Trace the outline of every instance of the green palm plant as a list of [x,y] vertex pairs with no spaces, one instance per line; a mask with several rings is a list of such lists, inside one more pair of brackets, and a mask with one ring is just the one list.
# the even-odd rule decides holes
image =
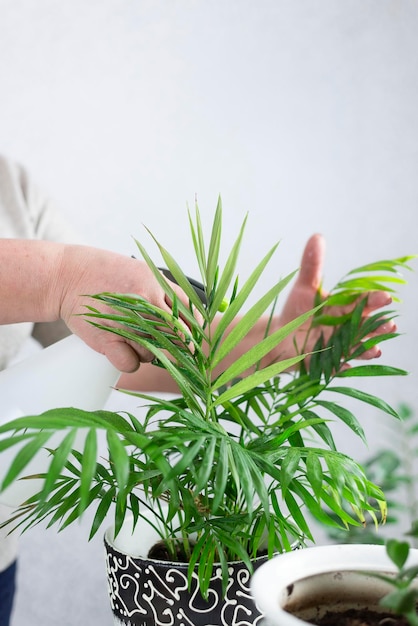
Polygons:
[[[290,549],[295,540],[313,539],[307,513],[328,525],[363,525],[367,513],[375,520],[386,515],[384,493],[369,480],[360,464],[335,448],[331,420],[339,419],[364,440],[364,433],[359,420],[343,403],[346,397],[374,406],[396,418],[396,411],[381,399],[345,383],[356,377],[403,375],[405,371],[384,365],[347,366],[349,362],[376,343],[373,333],[393,312],[362,316],[368,290],[391,290],[404,282],[397,270],[408,267],[409,257],[375,263],[355,270],[344,278],[324,300],[319,294],[315,308],[272,333],[267,326],[265,338],[227,366],[228,356],[267,311],[271,316],[277,299],[294,274],[279,280],[251,307],[248,301],[277,246],[270,249],[241,286],[235,275],[245,225],[244,221],[222,270],[220,266],[222,211],[219,201],[208,242],[205,238],[198,208],[189,218],[191,237],[207,300],[204,304],[171,254],[155,240],[164,263],[189,299],[189,307],[181,303],[143,246],[137,241],[138,248],[172,303],[172,313],[165,312],[136,295],[96,294],[94,300],[110,308],[106,314],[91,306],[85,316],[93,324],[139,344],[154,354],[154,364],[167,370],[178,385],[179,395],[175,400],[136,393],[148,410],[142,422],[133,414],[60,408],[11,421],[0,428],[0,452],[13,446],[19,446],[2,484],[3,490],[24,473],[28,461],[60,430],[63,440],[51,450],[50,463],[39,492],[21,505],[12,522],[24,529],[43,521],[64,528],[82,516],[87,507],[94,507],[91,536],[102,526],[110,508],[114,506],[116,534],[120,530],[129,511],[135,524],[151,507],[161,522],[158,530],[173,560],[180,542],[191,573],[197,566],[201,591],[205,595],[214,563],[220,563],[226,586],[229,560],[243,560],[251,570],[251,560],[264,548],[269,556]],[[309,359],[301,351],[291,358],[264,364],[265,358],[277,345],[303,324],[309,324],[310,332],[328,325],[331,331],[327,339],[321,334]],[[351,304],[352,312],[337,318],[329,315],[329,305]],[[98,432],[106,432],[108,455],[104,461],[98,454]],[[74,449],[79,429],[87,431],[82,449]],[[394,334],[379,335],[379,342],[394,338]],[[225,301],[228,307],[219,315]]]

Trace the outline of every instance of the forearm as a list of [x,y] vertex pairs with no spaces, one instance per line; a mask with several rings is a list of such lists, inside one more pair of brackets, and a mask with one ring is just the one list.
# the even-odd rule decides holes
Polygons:
[[60,317],[60,301],[56,296],[57,288],[57,278],[63,255],[64,244],[36,240],[0,239],[0,324],[20,322],[39,322],[54,321]]
[[[145,348],[128,342],[122,337],[91,325],[85,317],[89,305],[96,304],[89,296],[105,292],[117,292],[138,294],[151,303],[167,311],[172,310],[166,301],[165,293],[151,271],[144,262],[112,252],[91,247],[35,240],[12,240],[0,239],[0,299],[1,303],[0,324],[23,322],[48,322],[62,319],[71,331],[75,333],[96,351],[105,355],[119,371],[131,372],[137,369],[141,361],[148,361],[153,357]],[[186,296],[177,285],[171,286],[186,304]],[[97,304],[97,308],[104,313],[112,313],[110,309],[104,305]]]

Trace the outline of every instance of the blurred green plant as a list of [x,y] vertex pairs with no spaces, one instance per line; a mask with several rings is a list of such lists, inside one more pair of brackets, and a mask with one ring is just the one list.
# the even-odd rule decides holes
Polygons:
[[[387,508],[386,526],[391,528],[387,532],[402,534],[402,527],[412,527],[418,518],[418,471],[417,467],[418,453],[418,423],[417,416],[411,407],[406,403],[402,403],[396,408],[401,421],[396,423],[396,429],[392,427],[392,421],[389,425],[388,434],[388,447],[381,449],[361,463],[368,477],[375,483],[379,485],[386,496]],[[335,543],[346,543],[385,544],[385,535],[369,518],[363,527],[349,525],[346,529],[336,526],[326,526],[327,536]],[[412,536],[411,542],[414,546],[417,540]],[[371,506],[376,506],[376,502],[370,501]]]
[[[417,612],[418,596],[418,587],[417,583],[418,569],[418,565],[413,565],[407,566],[407,562],[410,552],[410,542],[392,538],[385,542],[387,554],[396,567],[397,571],[395,576],[390,576],[374,574],[377,578],[388,583],[393,589],[381,599],[379,603],[384,608],[389,609],[398,615],[404,616],[411,626],[418,626],[418,616]],[[418,538],[418,527],[416,522],[414,526],[408,534]]]

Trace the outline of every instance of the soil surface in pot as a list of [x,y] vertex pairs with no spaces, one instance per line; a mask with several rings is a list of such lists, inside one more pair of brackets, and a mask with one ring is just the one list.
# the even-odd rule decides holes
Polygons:
[[328,611],[322,616],[309,621],[316,626],[409,626],[407,620],[402,616],[395,615],[391,613],[386,613],[378,612],[365,608],[361,609],[349,609],[339,612]]
[[[146,558],[159,560],[164,561],[173,561],[173,555],[171,555],[164,541],[162,540],[154,544],[150,549]],[[175,551],[175,562],[187,563],[189,559],[185,551],[183,544],[180,542],[176,544]],[[260,551],[257,552],[257,557],[263,556],[267,556],[267,550]]]
[[[159,541],[152,546],[149,551],[147,557],[150,559],[154,559],[164,561],[173,561],[173,555],[171,555],[164,541]],[[185,551],[182,543],[177,543],[175,547],[175,561],[184,563],[189,561]]]

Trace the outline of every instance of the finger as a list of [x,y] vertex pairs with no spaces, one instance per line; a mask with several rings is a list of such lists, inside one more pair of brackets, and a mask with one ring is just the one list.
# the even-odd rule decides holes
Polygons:
[[396,332],[397,331],[397,327],[394,321],[392,320],[385,320],[376,330],[373,334],[373,335],[377,336]]
[[313,288],[316,290],[320,288],[322,280],[323,268],[325,256],[325,238],[320,234],[314,234],[309,239],[305,247],[302,257],[300,271],[298,277],[298,283],[304,286]]
[[[386,306],[392,302],[392,297],[386,292],[374,291],[367,294],[367,301],[362,313],[363,318],[367,317],[376,310]],[[353,303],[343,306],[336,306],[326,308],[328,314],[338,316],[350,314],[355,308],[366,296],[362,295],[357,298]]]
[[150,352],[135,345],[135,348],[124,341],[115,341],[106,345],[104,353],[108,359],[119,371],[129,373],[137,371],[140,366],[141,362],[150,362],[153,358],[153,354]]
[[392,298],[388,292],[382,291],[370,291],[367,296],[367,301],[365,309],[366,313],[376,309],[381,308],[388,305],[392,303]]
[[[385,320],[374,332],[367,336],[370,337],[378,337],[382,335],[394,333],[397,331],[397,327],[393,320]],[[364,351],[355,358],[358,360],[369,360],[381,357],[382,352],[379,345],[375,345],[370,348]]]
[[377,345],[363,352],[355,359],[360,360],[369,360],[373,359],[378,358],[381,356],[382,352],[378,345]]

